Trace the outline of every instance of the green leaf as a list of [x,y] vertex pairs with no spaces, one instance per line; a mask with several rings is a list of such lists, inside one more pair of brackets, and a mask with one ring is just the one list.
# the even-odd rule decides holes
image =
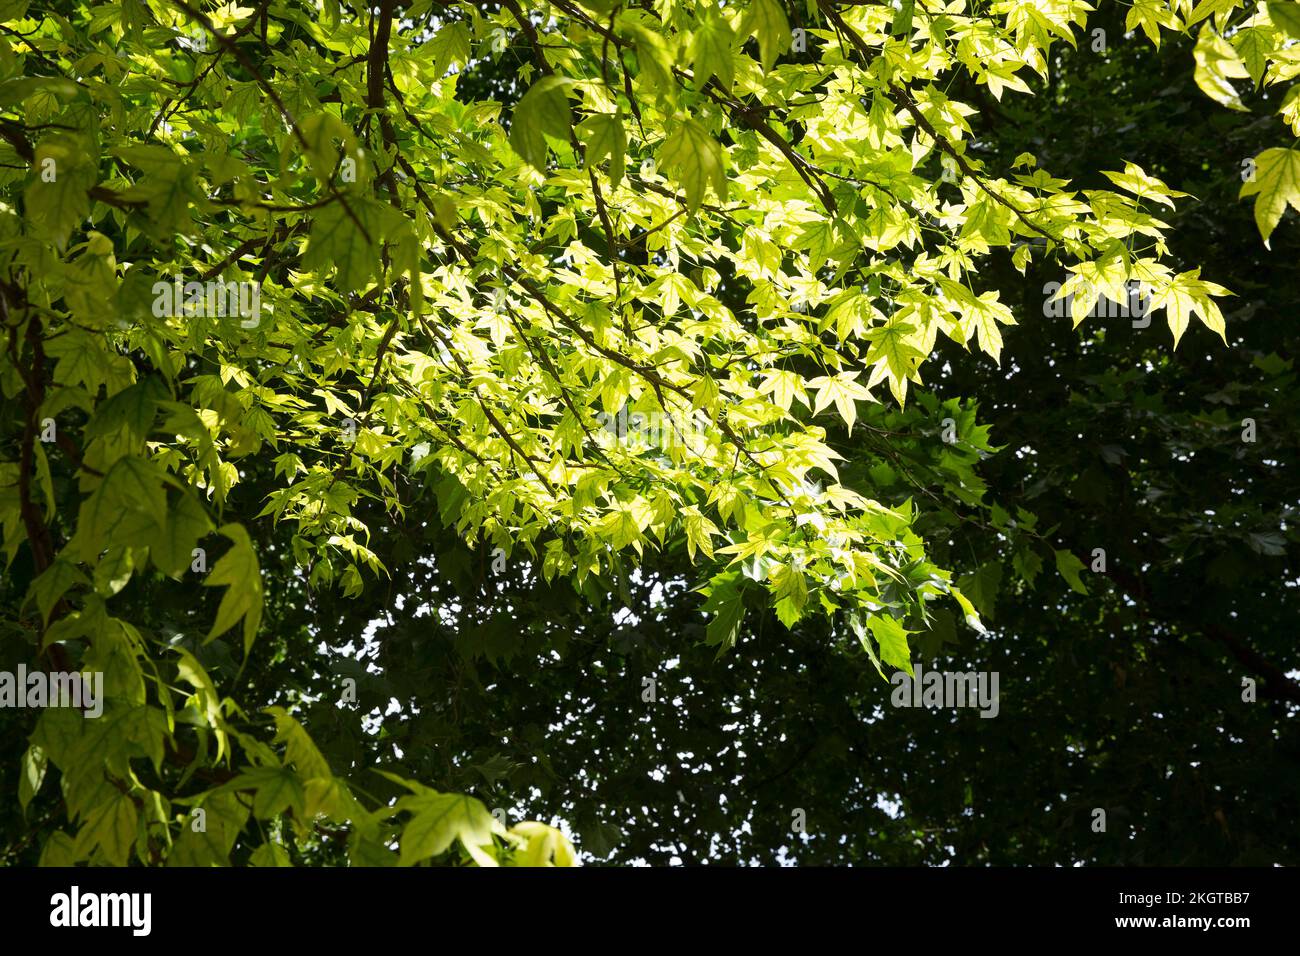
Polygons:
[[566,78],[551,75],[539,79],[521,99],[516,106],[511,122],[509,140],[513,149],[532,166],[544,172],[546,167],[546,135],[567,141],[572,123],[572,116],[565,90],[574,82]]
[[784,9],[777,0],[753,0],[742,22],[742,32],[750,33],[758,38],[761,65],[764,71],[769,71],[781,52],[788,49],[790,44],[790,29]]
[[872,342],[864,362],[878,366],[872,378],[873,382],[886,373],[891,389],[900,403],[905,399],[907,381],[925,356],[910,342],[917,329],[895,316],[887,324],[874,328],[863,337]]
[[682,511],[683,524],[687,539],[688,556],[693,560],[697,549],[706,557],[712,558],[714,552],[712,538],[721,533],[715,524],[701,513],[697,506],[692,505]]
[[1194,51],[1195,63],[1194,77],[1196,82],[1205,93],[1218,102],[1235,110],[1247,112],[1231,82],[1231,78],[1249,78],[1249,71],[1235,49],[1220,36],[1207,28],[1202,30]]
[[164,529],[154,538],[150,551],[155,566],[165,574],[174,577],[188,570],[192,563],[192,553],[198,541],[211,531],[212,524],[203,508],[191,492],[185,491],[178,496],[168,513]]
[[90,211],[89,189],[94,186],[97,178],[92,157],[88,157],[86,147],[75,136],[55,135],[45,139],[36,147],[32,173],[24,195],[25,210],[30,221],[52,237],[59,246],[65,245],[74,228],[84,220]]
[[377,272],[378,262],[377,242],[380,235],[381,220],[370,201],[348,195],[345,202],[337,200],[316,211],[303,263],[308,268],[324,273],[334,272],[342,291],[362,290]]
[[676,37],[663,30],[661,23],[651,17],[640,15],[634,11],[627,11],[618,18],[619,28],[632,36],[635,42],[636,60],[647,83],[669,108],[675,103],[677,96],[677,85],[672,69],[679,64],[676,49]]
[[1176,29],[1177,19],[1164,0],[1134,0],[1125,21],[1125,30],[1130,30],[1139,25],[1155,47],[1159,48],[1161,40],[1161,26]]
[[1041,571],[1043,563],[1042,559],[1031,547],[1021,546],[1017,550],[1013,558],[1013,568],[1032,589],[1035,578]]
[[24,814],[33,797],[39,792],[47,770],[48,758],[44,750],[34,744],[27,748],[22,757],[19,779],[18,796],[19,804]]
[[1257,195],[1254,210],[1255,220],[1261,236],[1266,244],[1288,206],[1300,213],[1300,150],[1276,147],[1265,150],[1254,158],[1255,172],[1253,180],[1244,183],[1240,192],[1241,197]]
[[152,429],[158,402],[167,399],[165,388],[157,377],[151,376],[114,394],[99,405],[86,429],[86,438],[90,439],[114,434],[125,427],[139,442],[147,439]]
[[982,616],[992,620],[995,616],[996,603],[1002,576],[1002,567],[1000,562],[992,561],[982,565],[975,571],[960,578],[957,586],[971,601]]
[[271,841],[260,845],[250,857],[250,865],[257,867],[292,867],[292,861],[286,848],[277,842]]
[[217,758],[219,762],[224,756],[227,749],[227,736],[224,729],[219,696],[210,676],[196,658],[188,651],[180,647],[174,647],[178,655],[177,668],[178,678],[193,687],[195,691],[194,695],[199,715],[215,731],[218,741]]
[[1079,572],[1085,569],[1086,565],[1068,550],[1054,550],[1056,567],[1074,591],[1085,595],[1089,593],[1086,587],[1081,580]]
[[76,565],[60,557],[55,559],[47,569],[33,581],[32,588],[44,623],[48,624],[50,614],[54,606],[70,587],[76,585],[87,586],[90,582]]
[[807,581],[803,572],[792,565],[784,564],[777,571],[773,577],[773,595],[776,600],[775,609],[779,620],[788,628],[792,628],[803,615],[808,597]]
[[167,858],[167,866],[204,867],[229,865],[229,853],[246,825],[250,811],[239,794],[219,789],[205,793],[197,803],[206,813],[206,826],[200,831],[195,831],[187,819]]
[[1278,532],[1265,532],[1261,533],[1250,533],[1247,537],[1247,543],[1251,550],[1266,556],[1281,556],[1286,554],[1286,538]]
[[254,789],[253,812],[258,819],[266,820],[277,816],[287,809],[292,810],[296,817],[302,818],[305,812],[305,791],[301,780],[293,770],[282,767],[259,767],[249,769],[230,783],[235,790]]
[[332,777],[329,765],[301,724],[282,707],[275,706],[266,708],[266,712],[273,716],[277,727],[276,741],[286,744],[286,762],[294,766],[303,780],[323,779]]
[[413,816],[403,829],[400,840],[400,866],[410,866],[445,852],[457,839],[472,853],[492,843],[493,818],[480,801],[463,795],[443,793],[427,793],[401,797],[397,807],[412,811]]
[[859,641],[860,645],[868,656],[879,675],[883,678],[885,677],[879,657],[862,613],[856,612],[851,612],[848,617],[849,623]]
[[524,845],[516,850],[511,861],[511,866],[543,867],[560,866],[566,867],[575,866],[576,860],[574,850],[566,836],[555,828],[539,822],[531,821],[518,824],[510,829],[511,836],[524,838]]
[[723,151],[719,144],[695,118],[685,118],[665,141],[660,150],[660,164],[665,171],[671,173],[685,189],[688,208],[694,213],[703,201],[706,188],[711,185],[719,198],[725,200],[727,185]]
[[913,672],[907,638],[909,632],[905,630],[900,620],[891,616],[874,614],[867,618],[867,624],[880,649],[880,657],[885,663],[903,670],[911,676]]
[[1273,24],[1289,37],[1300,40],[1300,3],[1294,2],[1268,2],[1267,6],[1269,17]]
[[135,549],[124,545],[116,545],[107,551],[97,564],[94,571],[94,580],[95,590],[104,597],[110,597],[120,592],[130,580],[135,568]]
[[1225,323],[1220,309],[1209,296],[1228,294],[1226,289],[1199,278],[1199,267],[1179,275],[1162,291],[1152,298],[1152,309],[1165,308],[1176,347],[1190,321],[1190,316],[1195,312],[1205,325],[1226,341]]
[[30,738],[31,745],[38,746],[56,766],[70,766],[79,753],[81,741],[87,722],[82,715],[72,708],[46,708],[41,715]]
[[946,609],[939,609],[931,612],[927,630],[920,633],[916,641],[917,649],[927,659],[932,659],[942,653],[947,645],[954,645],[958,643],[954,619],[952,613]]
[[690,53],[696,87],[702,89],[712,76],[716,76],[724,89],[730,89],[734,76],[733,49],[735,38],[733,30],[716,5],[710,5],[706,9],[692,39]]
[[356,143],[352,132],[339,117],[327,112],[319,112],[300,121],[299,128],[307,144],[307,158],[316,177],[321,184],[329,183],[343,156],[356,154]]
[[833,376],[821,376],[808,382],[808,387],[818,390],[813,409],[813,415],[818,414],[833,403],[851,434],[856,419],[856,401],[874,401],[873,397],[867,389],[856,381],[858,373],[854,371],[846,371]]
[[151,543],[166,523],[166,500],[160,473],[151,461],[129,456],[120,459],[113,465],[93,493],[83,502],[80,510],[77,535],[80,541],[82,561],[95,564],[101,551],[116,545],[145,546]]
[[244,651],[247,655],[255,638],[263,607],[263,594],[260,570],[256,553],[243,526],[236,524],[228,524],[219,529],[219,533],[231,540],[234,545],[221,558],[203,583],[205,587],[229,586],[220,604],[216,618],[205,639],[210,641],[226,632],[242,619]]
[[89,856],[97,847],[109,865],[121,867],[127,864],[137,833],[139,815],[130,795],[114,791],[114,798],[90,810],[76,838],[75,855],[82,858]]
[[986,629],[982,622],[976,609],[968,597],[958,587],[952,587],[949,592],[957,602],[963,613],[965,622],[980,633],[985,633]]
[[47,348],[47,355],[59,358],[53,374],[55,382],[68,386],[84,385],[91,394],[95,392],[105,383],[109,358],[102,340],[79,330],[50,342]]
[[742,589],[743,579],[737,571],[726,571],[718,574],[710,581],[708,599],[701,610],[713,616],[706,628],[706,644],[718,647],[719,657],[734,645],[745,611]]
[[1276,38],[1272,31],[1262,26],[1240,29],[1232,38],[1232,44],[1241,57],[1251,79],[1258,85],[1264,76],[1268,60],[1273,54],[1276,48]]
[[896,12],[890,27],[890,33],[894,36],[908,36],[911,32],[914,13],[915,0],[902,0],[901,4]]
[[1239,0],[1200,0],[1187,18],[1187,26],[1192,26],[1217,14],[1226,14],[1239,5]]
[[438,76],[444,75],[452,64],[463,66],[467,64],[471,57],[471,44],[472,36],[469,26],[466,22],[456,21],[451,22],[443,21],[433,39],[429,41],[428,46],[433,54],[433,73]]
[[586,166],[590,168],[596,165],[607,155],[610,159],[608,172],[612,185],[617,188],[625,172],[626,132],[621,113],[597,113],[590,116],[577,127],[578,136],[584,145]]
[[119,731],[131,745],[133,749],[144,753],[152,763],[157,774],[163,760],[165,742],[170,736],[167,714],[158,708],[142,704],[119,712],[115,729]]
[[147,201],[151,226],[158,234],[187,233],[193,228],[190,206],[192,195],[193,172],[183,157],[168,147],[148,145],[119,146],[112,151],[119,159],[142,171],[145,175],[123,194],[127,198]]
[[64,831],[56,831],[48,838],[42,851],[39,863],[40,867],[70,867],[78,863],[78,855],[76,849],[76,841]]

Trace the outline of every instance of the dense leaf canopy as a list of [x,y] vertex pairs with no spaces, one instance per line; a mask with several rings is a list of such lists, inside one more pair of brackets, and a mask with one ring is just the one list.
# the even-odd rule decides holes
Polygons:
[[[1295,246],[1283,214],[1300,206],[1299,112],[1300,4],[1208,0],[928,2],[380,2],[372,9],[284,0],[243,7],[186,1],[4,3],[0,40],[0,384],[3,659],[11,671],[103,674],[103,714],[3,709],[6,857],[25,862],[115,864],[572,864],[576,850],[620,861],[1003,862],[1278,862],[1296,857],[1266,764],[1296,780],[1289,520],[1295,507],[1293,340],[1266,315],[1294,301]],[[969,662],[1003,676],[999,719],[890,710],[887,675],[921,658]],[[1112,812],[1109,840],[1088,826],[1096,807]],[[1168,805],[1195,803],[1195,825]]]

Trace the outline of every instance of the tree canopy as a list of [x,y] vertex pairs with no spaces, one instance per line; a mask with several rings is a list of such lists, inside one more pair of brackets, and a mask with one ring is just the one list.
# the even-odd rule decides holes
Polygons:
[[[1286,208],[1300,209],[1300,119],[1300,4],[1206,0],[930,2],[428,2],[53,2],[3,1],[0,35],[0,388],[4,660],[53,674],[103,673],[103,715],[4,708],[7,859],[52,864],[574,864],[578,847],[596,859],[858,862],[1268,860],[1295,856],[1262,843],[1289,816],[1252,777],[1270,747],[1295,778],[1293,644],[1280,632],[1295,610],[1285,566],[1295,483],[1282,477],[1296,446],[1290,330],[1252,318],[1296,291]],[[885,712],[889,675],[920,656],[976,659],[1018,684],[998,721]],[[1169,837],[1144,775],[1173,765],[1128,744],[1166,718],[1197,759],[1176,769],[1223,837]],[[1099,805],[1144,824],[1138,848],[1092,843],[1085,815]],[[1224,654],[1264,689],[1256,709],[1197,713],[1197,699],[1239,700]],[[1042,820],[1010,837],[996,801]],[[1248,340],[1230,342],[1223,310],[1236,294]],[[1206,787],[1236,786],[1246,821],[1235,817]],[[1140,304],[1141,321],[1107,320],[1107,303]],[[1248,758],[1215,733],[1258,741]],[[966,769],[994,751],[978,789]],[[816,825],[791,837],[794,810]],[[1219,132],[1186,142],[1194,121]]]

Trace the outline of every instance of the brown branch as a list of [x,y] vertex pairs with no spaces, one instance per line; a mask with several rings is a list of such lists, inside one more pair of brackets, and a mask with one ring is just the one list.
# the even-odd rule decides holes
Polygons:
[[[837,203],[828,187],[817,175],[815,167],[769,125],[760,112],[727,96],[720,95],[715,89],[719,85],[712,79],[700,90],[727,111],[742,125],[760,135],[778,150],[795,171],[818,196],[822,204],[833,217],[838,213]],[[674,68],[675,75],[683,79],[689,78],[682,70]]]
[[[44,400],[44,354],[41,323],[38,314],[33,310],[28,317],[25,339],[32,352],[31,365],[25,369],[21,361],[18,340],[18,324],[12,320],[9,301],[10,288],[4,286],[0,291],[0,318],[8,329],[10,355],[26,386],[24,397],[25,419],[21,444],[18,481],[19,487],[20,512],[37,576],[47,570],[55,559],[55,550],[51,534],[31,495],[31,475],[34,465],[35,443],[39,428],[39,409]],[[41,647],[41,654],[49,660],[53,673],[69,672],[71,667],[66,651],[58,643]],[[60,617],[68,612],[67,604],[61,600],[51,617]],[[45,645],[43,628],[40,643]]]
[[539,69],[544,75],[551,75],[553,71],[546,59],[536,30],[530,19],[520,7],[517,0],[502,0],[502,5],[510,10],[528,39]]
[[266,237],[258,236],[250,238],[241,243],[220,261],[201,274],[201,279],[206,282],[221,274],[224,270],[237,261],[259,244],[264,244],[268,245],[272,242],[286,238],[293,227],[283,224]]
[[[382,0],[377,15],[378,21],[367,60],[367,107],[377,115],[384,144],[397,152],[396,133],[386,109],[384,81],[388,71],[388,55],[396,0]],[[397,183],[391,166],[380,174],[380,179],[389,191],[395,205],[397,205]]]

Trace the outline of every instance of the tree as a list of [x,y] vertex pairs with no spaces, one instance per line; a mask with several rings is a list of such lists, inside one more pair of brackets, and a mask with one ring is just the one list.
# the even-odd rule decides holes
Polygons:
[[[969,407],[915,392],[946,340],[998,360],[1013,314],[1001,293],[1044,262],[1070,273],[1059,291],[1078,325],[1101,297],[1123,301],[1132,285],[1166,316],[1176,345],[1193,316],[1223,337],[1222,286],[1176,264],[1153,210],[1184,195],[1133,163],[1105,172],[1109,186],[1079,192],[1027,152],[992,170],[973,146],[970,107],[946,94],[955,80],[1001,100],[1088,25],[1088,4],[997,4],[984,13],[917,4],[713,5],[505,4],[489,14],[470,4],[381,1],[376,12],[267,0],[254,9],[173,3],[12,5],[0,52],[5,207],[0,211],[6,456],[0,481],[11,643],[48,674],[104,673],[105,709],[93,724],[64,707],[43,711],[21,758],[20,807],[42,804],[35,833],[44,862],[508,862],[572,862],[566,837],[541,823],[505,825],[478,800],[363,771],[356,753],[325,756],[305,731],[292,677],[315,678],[311,661],[282,658],[329,637],[306,609],[377,596],[388,581],[414,581],[433,515],[463,539],[596,598],[682,550],[707,598],[709,652],[729,650],[751,611],[852,635],[876,671],[911,668],[908,635],[946,635],[953,616],[978,629],[986,581],[962,584],[931,555],[947,522],[941,507],[870,491],[900,456],[931,456],[952,499],[982,507],[974,465],[991,450]],[[919,451],[887,425],[960,425],[961,448]],[[1153,16],[1176,33],[1205,18],[1183,1]],[[499,54],[525,60],[516,90],[483,65]],[[848,461],[829,438],[842,428],[879,458]],[[490,624],[472,638],[499,649],[513,636]],[[1072,581],[1079,559],[1061,547],[1054,563]]]

